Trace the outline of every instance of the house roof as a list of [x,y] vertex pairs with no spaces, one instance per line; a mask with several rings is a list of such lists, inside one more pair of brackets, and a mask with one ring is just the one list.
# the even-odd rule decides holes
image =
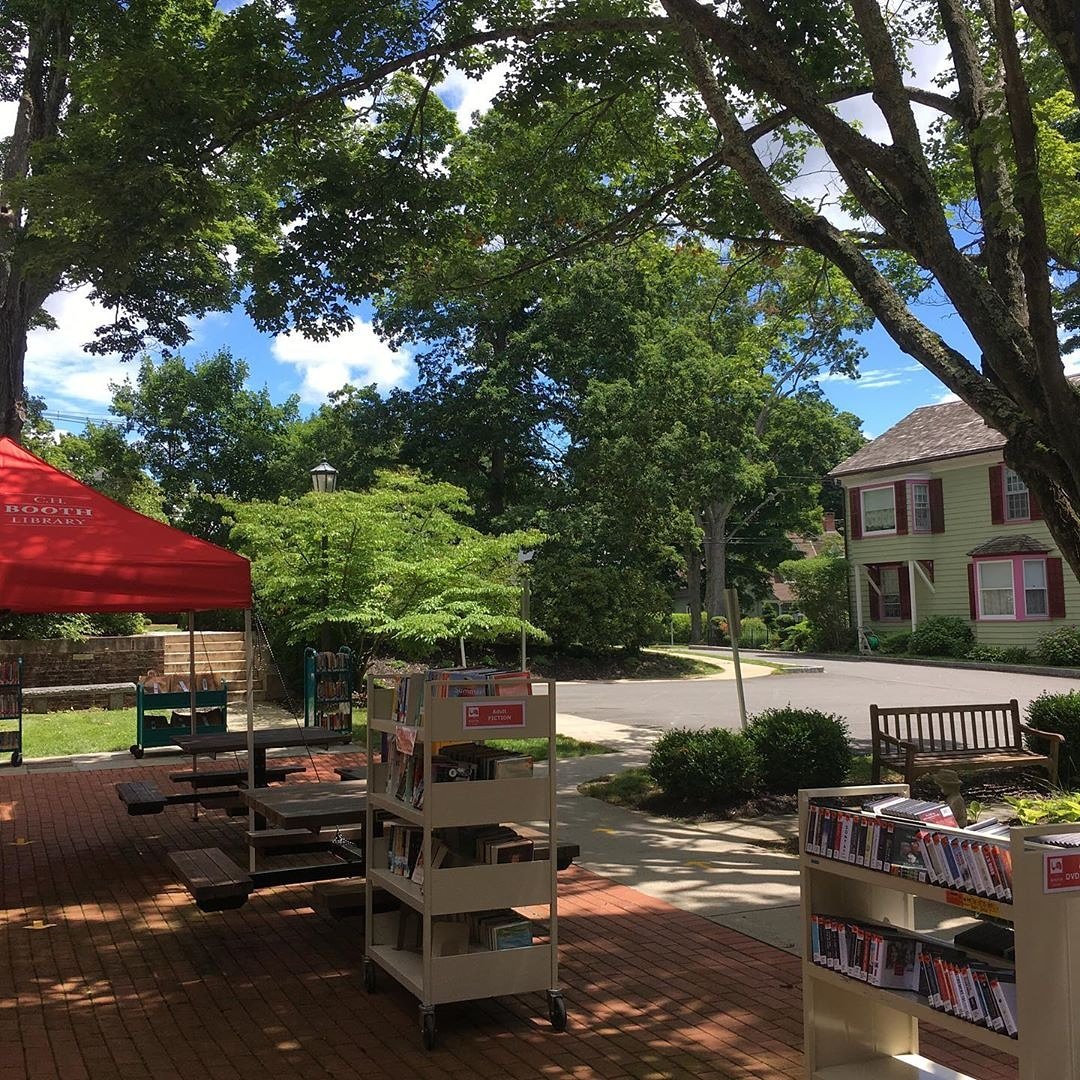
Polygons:
[[999,449],[1005,444],[1005,436],[991,428],[964,402],[956,401],[918,408],[878,437],[865,445],[831,471],[829,475],[837,477]]
[[1023,554],[1029,553],[1038,554],[1045,554],[1050,550],[1046,545],[1025,534],[993,537],[968,552],[968,556],[981,556]]

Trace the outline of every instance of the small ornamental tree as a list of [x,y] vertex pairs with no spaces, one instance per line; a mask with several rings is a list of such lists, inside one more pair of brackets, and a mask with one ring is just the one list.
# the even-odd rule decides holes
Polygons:
[[846,647],[849,628],[848,593],[849,562],[842,557],[838,546],[831,546],[818,556],[782,562],[779,569],[784,579],[790,586],[800,609],[814,631],[816,646],[828,650],[841,650]]

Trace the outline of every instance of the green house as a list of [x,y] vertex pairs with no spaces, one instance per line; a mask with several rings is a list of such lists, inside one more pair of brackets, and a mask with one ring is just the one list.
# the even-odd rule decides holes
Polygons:
[[1003,462],[1004,436],[986,426],[979,416],[962,401],[919,408],[832,470],[844,487],[848,511],[846,540],[853,571],[853,602],[856,624],[878,634],[916,628],[918,621],[934,614],[969,618],[980,644],[1029,646],[1063,620],[1080,621],[1080,585],[1056,548],[1032,492]]

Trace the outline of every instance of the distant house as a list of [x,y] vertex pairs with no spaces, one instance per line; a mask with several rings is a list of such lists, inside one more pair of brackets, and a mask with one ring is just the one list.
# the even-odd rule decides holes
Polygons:
[[928,615],[955,615],[971,620],[978,642],[994,645],[1030,645],[1063,618],[1080,618],[1080,585],[1062,559],[1041,516],[1035,497],[1002,460],[1003,435],[989,428],[964,402],[952,402],[918,409],[832,470],[845,489],[848,507],[847,526],[848,555],[853,565],[854,614],[858,624],[883,633],[914,627]]
[[[833,512],[825,512],[823,516],[822,531],[815,537],[805,537],[789,533],[788,538],[794,548],[807,558],[816,556],[822,553],[822,543],[828,537],[839,537]],[[778,614],[784,614],[797,610],[797,602],[790,587],[778,570],[772,574],[771,595],[762,602],[762,606],[767,605],[775,607]]]

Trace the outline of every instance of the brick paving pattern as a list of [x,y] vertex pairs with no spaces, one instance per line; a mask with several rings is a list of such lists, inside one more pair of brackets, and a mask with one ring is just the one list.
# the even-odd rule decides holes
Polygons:
[[[173,807],[156,816],[128,817],[112,786],[130,772],[46,773],[0,777],[0,1080],[248,1080],[286,1077],[433,1080],[437,1078],[802,1078],[800,970],[795,957],[577,868],[560,875],[560,955],[570,1023],[565,1034],[550,1031],[543,994],[439,1007],[439,1047],[429,1054],[420,1049],[416,1000],[384,976],[374,996],[361,988],[362,920],[329,920],[311,911],[309,885],[262,890],[238,911],[202,914],[176,880],[165,854],[174,849],[221,846],[243,863],[245,820],[209,810],[194,824],[188,807]],[[986,1080],[1014,1080],[1013,1059],[988,1056],[974,1044],[927,1031],[922,1052]],[[168,791],[170,765],[139,771]],[[318,761],[323,780],[336,779],[328,762]],[[334,764],[356,763],[340,754]]]

